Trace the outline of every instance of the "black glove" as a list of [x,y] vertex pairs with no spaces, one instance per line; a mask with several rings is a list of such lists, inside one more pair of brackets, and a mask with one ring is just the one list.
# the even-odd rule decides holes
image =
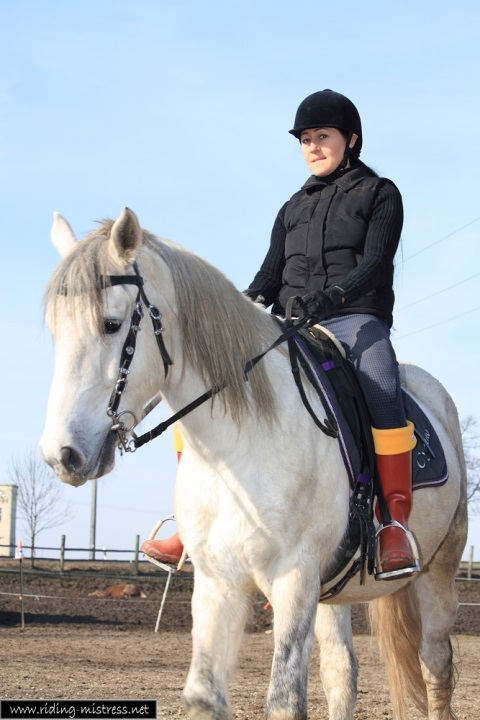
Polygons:
[[342,289],[337,286],[333,286],[328,293],[320,290],[312,291],[301,298],[301,301],[305,308],[304,312],[309,318],[319,320],[326,319],[332,314],[334,310],[342,304],[344,300],[344,294]]
[[302,302],[305,306],[305,315],[312,319],[317,318],[324,318],[329,316],[334,308],[333,302],[328,294],[320,290],[316,291],[312,291],[301,298]]

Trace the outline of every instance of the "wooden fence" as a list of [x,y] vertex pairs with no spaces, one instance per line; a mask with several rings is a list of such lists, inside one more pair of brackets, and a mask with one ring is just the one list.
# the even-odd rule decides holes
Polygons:
[[[139,563],[143,562],[140,546],[140,536],[136,534],[133,548],[127,549],[85,548],[66,547],[66,535],[61,535],[59,547],[52,547],[36,546],[32,557],[32,548],[26,544],[21,546],[21,558],[35,562],[37,558],[35,552],[40,551],[46,551],[54,555],[43,556],[37,560],[54,561],[59,561],[59,571],[63,573],[66,561],[78,563],[95,561],[99,559],[112,561],[125,562],[125,558],[119,555],[130,557],[129,561],[132,565],[132,574],[138,574]],[[480,577],[480,561],[474,561],[474,545],[469,548],[468,560],[462,561],[459,568],[459,574],[462,578],[471,579]],[[9,554],[0,553],[0,560],[14,557],[18,557],[18,546],[0,544],[0,548],[9,548]]]

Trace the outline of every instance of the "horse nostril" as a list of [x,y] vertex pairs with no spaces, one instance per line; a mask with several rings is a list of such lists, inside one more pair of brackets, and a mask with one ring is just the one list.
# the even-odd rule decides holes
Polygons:
[[66,446],[62,447],[60,457],[62,465],[68,473],[72,475],[78,472],[82,465],[82,460],[80,454],[70,447]]

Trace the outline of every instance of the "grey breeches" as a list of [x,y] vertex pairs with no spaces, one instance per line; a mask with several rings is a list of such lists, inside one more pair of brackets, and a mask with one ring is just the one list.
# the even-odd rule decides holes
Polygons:
[[347,355],[354,365],[372,420],[373,426],[379,429],[388,429],[406,426],[406,419],[401,398],[401,390],[397,358],[390,340],[390,330],[384,322],[370,314],[352,314],[333,318],[320,323],[335,335],[345,348]]

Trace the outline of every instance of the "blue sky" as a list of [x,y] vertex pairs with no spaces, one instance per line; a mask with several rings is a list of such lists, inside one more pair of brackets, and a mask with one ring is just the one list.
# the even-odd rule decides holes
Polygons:
[[[473,1],[425,3],[372,1],[297,5],[282,0],[204,1],[125,0],[1,0],[0,5],[0,227],[3,259],[1,317],[2,356],[1,483],[12,461],[39,442],[53,366],[52,343],[43,325],[41,301],[44,288],[58,260],[49,238],[53,210],[61,211],[80,237],[93,228],[95,219],[117,216],[126,205],[134,210],[145,228],[181,243],[214,263],[242,290],[251,281],[267,249],[272,222],[280,206],[309,176],[295,140],[288,134],[299,102],[309,93],[328,87],[350,96],[361,112],[364,136],[362,159],[398,184],[404,198],[405,222],[396,273],[397,300],[393,339],[399,358],[424,366],[445,385],[456,401],[460,416],[480,417],[480,394],[478,389],[480,296],[478,292],[480,213],[476,144],[480,113],[478,33],[480,6]],[[175,460],[170,435],[118,461],[117,469],[98,484],[97,547],[133,548],[137,533],[144,539],[159,517],[171,513]],[[58,487],[75,512],[75,519],[40,536],[43,544],[58,546],[60,534],[66,534],[69,547],[87,547],[89,538],[91,487],[73,489]],[[473,543],[477,560],[480,556],[480,517],[472,517],[467,548]],[[145,425],[164,417],[161,409]]]

